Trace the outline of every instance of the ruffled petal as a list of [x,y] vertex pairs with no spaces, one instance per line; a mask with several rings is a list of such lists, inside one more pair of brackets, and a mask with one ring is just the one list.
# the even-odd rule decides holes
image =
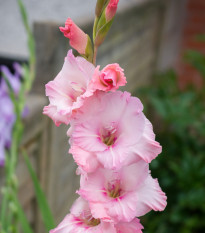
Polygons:
[[167,201],[167,198],[165,194],[161,189],[157,180],[152,178],[151,175],[149,175],[142,186],[138,189],[138,197],[137,216],[136,214],[137,217],[142,216],[149,212],[149,211],[153,209],[155,211],[163,211],[165,208],[167,204],[166,199]]
[[100,165],[94,153],[88,152],[81,149],[80,147],[76,146],[73,145],[69,151],[69,153],[73,154],[73,157],[78,166],[80,166],[84,171],[88,173],[93,172],[97,169]]
[[121,222],[117,224],[116,224],[115,228],[116,226],[117,233],[142,233],[143,226],[140,223],[139,219],[136,218],[130,222],[126,223],[127,222]]
[[161,145],[156,141],[155,140],[155,134],[153,133],[153,129],[152,125],[147,118],[145,121],[145,126],[144,130],[143,135],[136,145],[133,145],[132,149],[131,147],[131,151],[148,163],[150,163],[153,159],[157,157],[157,155],[161,153],[162,149]]

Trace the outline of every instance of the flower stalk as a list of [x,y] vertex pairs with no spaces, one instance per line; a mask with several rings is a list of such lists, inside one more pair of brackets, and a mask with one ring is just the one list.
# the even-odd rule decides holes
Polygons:
[[20,89],[17,94],[13,88],[9,80],[9,79],[4,72],[2,76],[4,80],[7,85],[8,91],[13,104],[13,113],[15,116],[15,121],[13,126],[12,135],[12,139],[10,149],[6,152],[5,165],[5,185],[2,189],[2,195],[3,193],[1,210],[0,217],[0,232],[17,233],[19,228],[19,214],[20,208],[17,201],[18,191],[18,180],[16,174],[16,169],[18,161],[19,154],[19,150],[22,138],[24,127],[22,118],[23,112],[25,108],[26,102],[26,96],[28,92],[31,88],[35,75],[35,48],[34,39],[28,23],[26,11],[23,4],[21,0],[18,0],[18,3],[22,18],[27,34],[28,38],[29,58],[29,65],[23,65],[22,70],[22,80],[21,84]]

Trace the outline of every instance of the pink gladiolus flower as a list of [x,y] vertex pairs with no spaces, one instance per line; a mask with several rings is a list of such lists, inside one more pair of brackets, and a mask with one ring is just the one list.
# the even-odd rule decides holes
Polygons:
[[63,31],[64,36],[70,39],[70,45],[75,49],[81,54],[85,54],[87,52],[85,52],[87,45],[88,41],[88,37],[73,21],[69,18],[68,18],[65,23],[65,27],[61,27],[59,28],[62,33]]
[[119,0],[110,0],[110,1],[107,7],[106,6],[105,14],[106,20],[107,22],[111,20],[112,20],[116,13]]
[[135,219],[128,223],[121,222],[115,225],[117,232],[118,233],[142,233],[143,226],[140,223],[139,219],[135,218]]
[[96,219],[92,216],[87,202],[81,198],[78,198],[73,205],[71,209],[71,213],[67,215],[61,223],[54,229],[49,232],[52,233],[84,233],[82,232],[91,233],[116,233],[116,230],[113,223],[103,222],[99,219]]
[[117,222],[121,221],[125,222],[129,222],[133,220],[136,216],[138,217],[144,215],[152,209],[156,211],[160,211],[164,210],[166,203],[166,195],[162,191],[159,185],[157,180],[152,178],[149,171],[148,164],[142,160],[138,162],[128,166],[124,166],[121,170],[118,171],[101,168],[97,169],[96,172],[88,174],[85,176],[81,175],[81,186],[78,192],[82,197],[88,201],[90,206],[92,215],[96,218]]
[[[119,169],[130,160],[130,156],[136,160],[142,159],[148,163],[158,155],[161,151],[161,147],[158,142],[156,142],[151,123],[146,118],[142,112],[143,106],[139,99],[135,97],[131,97],[129,92],[124,92],[106,93],[98,91],[91,97],[86,99],[83,106],[76,116],[72,123],[72,133],[70,142],[72,146],[71,151],[74,157],[78,156],[78,162],[84,156],[83,151],[90,153],[90,157],[86,155],[87,163],[91,163],[96,159],[105,167],[111,169]],[[75,152],[75,148],[80,147],[83,153]],[[80,161],[77,165],[81,166]]]
[[93,64],[89,63],[88,61],[81,57],[76,57],[72,54],[72,50],[69,50],[68,54],[66,58],[62,69],[55,79],[46,84],[46,96],[48,96],[50,101],[49,105],[45,107],[43,113],[49,116],[55,123],[58,127],[61,123],[68,124],[70,120],[77,109],[78,109],[83,105],[84,99],[92,95],[93,91],[89,88],[89,84],[92,77],[94,73],[95,68]]
[[120,86],[124,86],[127,82],[126,83],[126,78],[123,71],[125,71],[118,65],[120,64],[108,64],[100,73],[99,69],[99,65],[96,69],[92,80],[93,88],[97,90],[108,91],[113,91],[117,90]]

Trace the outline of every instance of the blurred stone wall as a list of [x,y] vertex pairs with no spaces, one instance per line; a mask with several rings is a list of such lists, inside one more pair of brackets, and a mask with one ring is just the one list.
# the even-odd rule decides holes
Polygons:
[[[39,1],[35,0],[22,0],[26,8],[28,15],[30,25],[32,26],[35,21],[62,22],[66,20],[68,16],[72,18],[78,24],[85,21],[90,21],[94,18],[95,4],[96,0],[43,0]],[[0,56],[13,57],[27,58],[28,56],[26,33],[22,23],[17,1],[13,0],[0,0],[0,52]],[[134,6],[146,1],[151,1],[149,0],[120,0],[119,3],[118,11],[122,10],[126,7]]]
[[[128,85],[124,88],[129,91],[133,91],[137,87],[148,82],[150,76],[153,72],[156,64],[159,41],[163,17],[163,4],[159,1],[155,0],[130,9],[127,9],[117,14],[112,27],[103,45],[99,48],[97,62],[102,68],[109,63],[117,62],[125,70],[125,74],[128,80]],[[69,42],[58,29],[59,25],[51,23],[39,22],[34,25],[35,36],[37,43],[37,75],[36,82],[33,89],[40,94],[44,93],[44,85],[55,77],[62,67],[63,62],[69,47]],[[92,24],[81,25],[81,26],[85,32],[91,35],[92,31]],[[65,25],[63,21],[61,25]]]

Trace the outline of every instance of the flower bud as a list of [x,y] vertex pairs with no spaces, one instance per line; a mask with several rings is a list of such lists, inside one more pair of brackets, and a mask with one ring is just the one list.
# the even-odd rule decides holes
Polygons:
[[99,71],[99,66],[95,69],[95,73],[94,73],[92,82],[93,88],[97,90],[101,90],[106,92],[111,91],[113,92],[117,90],[120,86],[124,86],[127,82],[126,83],[126,78],[124,74],[124,70],[119,66],[120,65],[116,63],[114,64],[110,64],[101,70],[103,71]]
[[105,14],[106,20],[107,22],[111,20],[112,20],[116,13],[119,0],[110,0],[110,1],[107,6],[105,10]]
[[103,11],[100,17],[99,18],[96,29],[95,32],[96,30],[95,42],[95,46],[100,46],[104,40],[107,34],[111,27],[114,17],[116,13],[119,0],[110,0],[108,4],[106,3],[107,5]]
[[82,31],[70,18],[68,18],[65,23],[65,27],[61,27],[59,28],[62,33],[63,31],[64,36],[70,39],[70,45],[75,49],[82,55],[85,55],[88,59],[88,57],[92,56],[92,43],[89,36]]

